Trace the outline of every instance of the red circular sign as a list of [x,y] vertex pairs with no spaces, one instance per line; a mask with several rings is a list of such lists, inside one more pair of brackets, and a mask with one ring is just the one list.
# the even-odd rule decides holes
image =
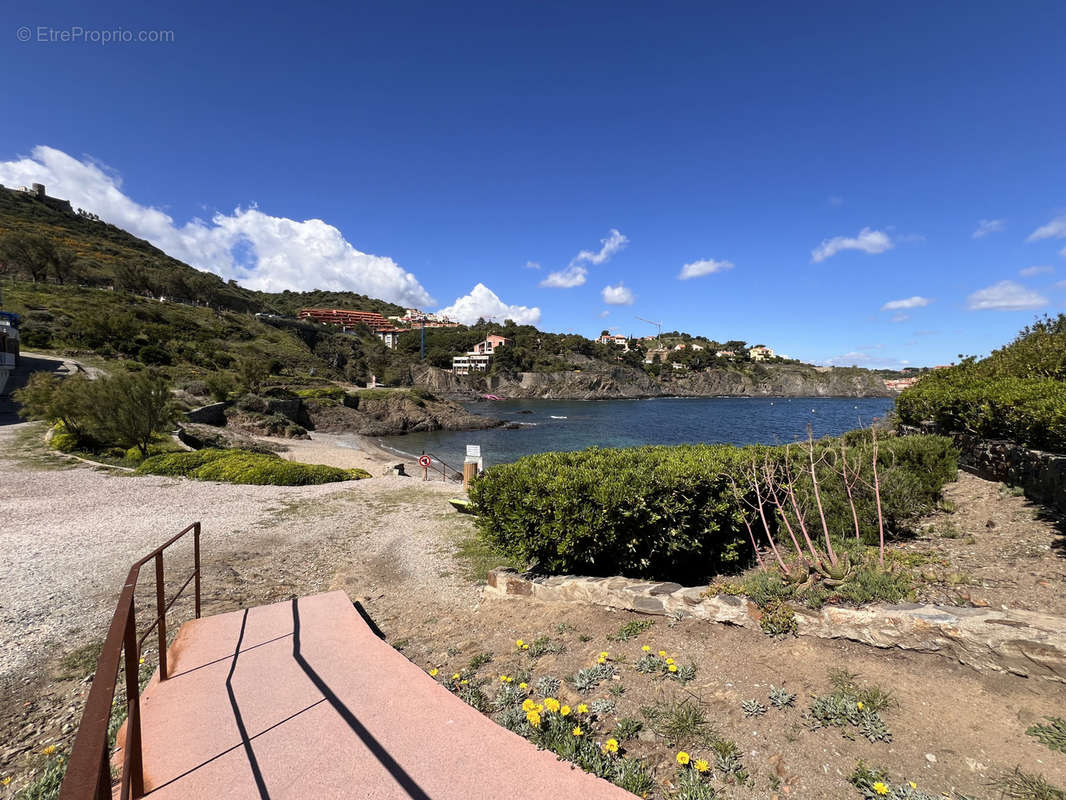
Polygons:
[[426,455],[422,455],[419,459],[419,464],[424,467],[428,467],[432,464],[432,460],[430,456]]

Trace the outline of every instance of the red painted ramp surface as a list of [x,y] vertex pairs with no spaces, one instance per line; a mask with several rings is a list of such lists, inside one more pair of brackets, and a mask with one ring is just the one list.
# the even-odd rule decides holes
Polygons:
[[342,591],[186,622],[169,652],[171,678],[161,684],[154,678],[142,696],[142,728],[146,791],[154,798],[406,798],[416,800],[531,798],[633,799],[631,794],[560,761],[473,710],[375,635]]

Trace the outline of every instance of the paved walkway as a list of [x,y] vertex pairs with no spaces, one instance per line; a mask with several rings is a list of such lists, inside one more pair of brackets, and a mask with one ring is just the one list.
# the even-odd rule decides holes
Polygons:
[[154,678],[142,696],[142,726],[146,790],[152,798],[411,798],[415,800],[497,800],[507,798],[622,800],[633,796],[609,783],[582,772],[497,725],[457,698],[375,635],[343,592],[332,592],[186,622],[169,651],[171,679],[161,684]]

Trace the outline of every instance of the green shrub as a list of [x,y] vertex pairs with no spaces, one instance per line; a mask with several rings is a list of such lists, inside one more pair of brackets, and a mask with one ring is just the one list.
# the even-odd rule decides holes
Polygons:
[[270,485],[308,485],[369,478],[369,473],[360,469],[343,469],[322,465],[312,465],[288,461],[277,456],[243,450],[227,450],[207,449],[205,450],[158,455],[146,459],[138,469],[138,473],[184,477],[241,484]]
[[[798,497],[806,507],[813,493],[810,476],[803,473],[807,453],[800,447],[685,445],[538,454],[491,468],[470,487],[481,536],[510,555],[547,572],[604,575],[621,573],[661,579],[698,581],[715,572],[738,569],[751,559],[751,544],[742,520],[746,507],[735,498],[733,480],[743,487],[753,461],[780,464],[790,460]],[[957,474],[956,452],[946,437],[918,436],[886,439],[880,443],[878,464],[882,480],[882,510],[889,532],[904,530],[911,519],[933,508],[943,485]],[[816,458],[825,457],[818,470],[822,500],[831,534],[840,538],[854,538],[851,510],[835,464],[840,439],[816,441]],[[872,491],[860,481],[853,490],[862,534],[870,544],[877,539],[877,514]],[[867,480],[872,472],[870,444],[860,443],[846,449],[849,465],[860,465]],[[778,522],[768,513],[768,522],[775,528]]]

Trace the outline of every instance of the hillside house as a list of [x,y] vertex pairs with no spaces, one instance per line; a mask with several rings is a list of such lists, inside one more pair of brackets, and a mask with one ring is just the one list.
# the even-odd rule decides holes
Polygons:
[[647,351],[645,356],[644,363],[649,364],[660,362],[665,362],[671,350],[664,348],[655,348]]
[[597,340],[599,343],[609,345],[614,345],[622,347],[624,352],[629,352],[629,345],[627,337],[620,335],[608,335],[601,335]]
[[715,352],[716,357],[723,358],[728,358],[730,359],[735,358],[736,354],[735,351],[722,349]]
[[398,345],[400,335],[405,329],[392,327],[375,330],[375,334],[388,348],[393,349]]
[[307,319],[324,324],[339,325],[344,328],[353,327],[357,325],[365,325],[376,331],[395,327],[380,313],[343,309],[305,308],[299,311],[297,316],[301,319]]
[[467,375],[477,372],[486,372],[490,365],[492,356],[495,350],[513,343],[513,340],[497,335],[490,335],[484,340],[476,344],[468,353],[452,357],[452,372],[456,375]]
[[753,361],[762,361],[772,359],[776,356],[772,349],[762,345],[749,348],[749,355]]

